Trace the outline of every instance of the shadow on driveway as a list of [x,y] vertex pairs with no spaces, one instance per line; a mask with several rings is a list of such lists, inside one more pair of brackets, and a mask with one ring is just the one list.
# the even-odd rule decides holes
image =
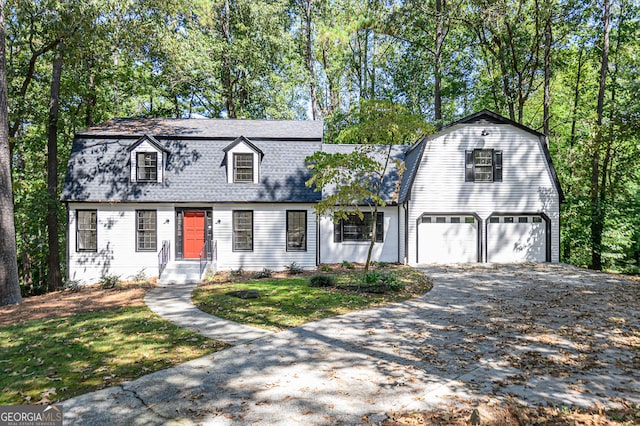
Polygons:
[[168,370],[158,372],[129,383],[65,401],[65,424],[163,424],[171,420],[192,423],[222,424],[241,423],[301,424],[358,423],[363,414],[432,408],[454,398],[474,399],[489,396],[500,399],[515,398],[529,404],[558,404],[588,407],[596,403],[609,407],[619,399],[640,403],[640,313],[637,307],[640,283],[628,278],[557,265],[478,265],[426,267],[422,270],[434,280],[434,289],[426,295],[406,302],[317,321],[217,353]]

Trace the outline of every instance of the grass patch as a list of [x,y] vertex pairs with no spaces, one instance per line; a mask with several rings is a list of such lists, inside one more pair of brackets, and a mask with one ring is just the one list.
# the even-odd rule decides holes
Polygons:
[[142,305],[117,309],[82,313],[62,318],[36,320],[0,327],[0,404],[26,404],[54,402],[137,378],[155,371],[173,366],[219,350],[226,345],[201,336],[167,322]]
[[[201,310],[233,321],[276,331],[301,325],[308,322],[374,306],[404,300],[427,292],[431,287],[431,283],[418,271],[410,267],[396,266],[393,270],[397,275],[400,282],[404,283],[404,288],[397,292],[382,294],[370,294],[358,290],[362,279],[362,271],[355,270],[337,273],[327,273],[335,278],[335,287],[310,287],[305,277],[288,277],[266,280],[249,280],[238,282],[216,283],[198,287],[192,295],[193,301]],[[244,299],[231,296],[228,292],[257,290],[260,296],[255,299]]]

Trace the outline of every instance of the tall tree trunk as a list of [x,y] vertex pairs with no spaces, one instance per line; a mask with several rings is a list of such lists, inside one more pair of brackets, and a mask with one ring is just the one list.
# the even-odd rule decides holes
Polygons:
[[602,126],[604,107],[604,102],[606,87],[606,79],[608,68],[609,42],[610,26],[610,0],[604,0],[603,11],[602,57],[601,62],[599,87],[597,103],[597,127],[593,148],[591,179],[591,240],[592,245],[591,250],[592,258],[591,267],[596,270],[602,270],[602,240],[604,224],[604,207],[599,197],[600,157],[600,146],[603,136]]
[[[573,148],[575,144],[576,136],[577,111],[580,99],[580,92],[581,76],[583,64],[583,49],[581,45],[578,56],[578,66],[576,74],[576,81],[574,89],[574,97],[573,102],[572,117],[570,139],[570,147]],[[570,169],[570,175],[573,175],[573,169]]]
[[443,0],[435,0],[436,14],[436,31],[434,51],[434,118],[436,123],[436,127],[440,129],[442,125],[442,102],[441,91],[442,69],[442,49],[444,41],[444,29],[443,4]]
[[57,161],[57,143],[59,108],[59,100],[60,84],[63,61],[62,60],[62,44],[60,44],[55,54],[53,65],[50,95],[50,104],[47,133],[48,142],[47,165],[47,184],[48,192],[47,215],[46,221],[47,225],[48,245],[48,274],[47,279],[49,291],[54,291],[60,289],[62,282],[62,278],[60,268],[60,253],[58,237],[58,199],[57,192],[58,184]]
[[550,58],[553,39],[552,28],[553,8],[551,2],[547,2],[545,9],[547,14],[545,23],[544,36],[544,89],[543,112],[543,133],[545,137],[545,142],[548,147],[549,145],[549,139],[550,127],[549,123],[550,117],[550,95],[551,73]]
[[0,306],[21,303],[21,297],[18,276],[17,258],[11,173],[8,120],[8,98],[7,93],[5,35],[4,6],[4,0],[0,0],[0,236]]
[[93,71],[88,68],[89,76],[88,92],[85,101],[86,106],[85,115],[85,126],[90,127],[95,124],[94,113],[97,101],[97,98],[95,86],[95,80]]
[[312,115],[312,120],[317,120],[319,117],[318,111],[319,112],[316,77],[313,60],[312,39],[312,4],[313,0],[304,0],[303,6],[304,10],[305,49],[305,63],[309,76],[309,85]]
[[228,118],[234,119],[237,118],[236,103],[234,98],[232,65],[229,51],[231,47],[230,22],[230,9],[229,0],[225,0],[223,6],[221,13],[221,22],[222,36],[228,47],[223,54],[222,73],[222,80],[225,103]]

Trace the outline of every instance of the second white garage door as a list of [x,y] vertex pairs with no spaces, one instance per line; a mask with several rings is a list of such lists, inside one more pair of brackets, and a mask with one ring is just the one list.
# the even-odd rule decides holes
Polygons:
[[478,261],[478,223],[475,217],[470,215],[458,215],[454,216],[424,215],[418,225],[418,263],[465,263]]
[[520,262],[546,262],[546,248],[547,244],[546,225],[545,221],[539,215],[518,215],[508,216],[490,216],[487,226],[487,261],[499,263]]

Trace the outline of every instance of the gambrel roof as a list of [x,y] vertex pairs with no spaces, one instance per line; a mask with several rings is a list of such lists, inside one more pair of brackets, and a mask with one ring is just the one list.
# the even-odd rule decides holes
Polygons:
[[460,126],[472,124],[488,124],[511,125],[532,135],[538,140],[546,161],[554,185],[558,192],[561,202],[564,202],[565,198],[547,145],[545,142],[543,134],[491,111],[486,109],[479,112],[472,114],[454,122],[442,128],[441,131],[433,135],[423,137],[413,145],[410,149],[406,151],[405,160],[405,164],[406,168],[402,178],[402,182],[398,202],[403,203],[407,200],[410,194],[410,190],[414,180],[424,152],[426,144],[453,128]]

